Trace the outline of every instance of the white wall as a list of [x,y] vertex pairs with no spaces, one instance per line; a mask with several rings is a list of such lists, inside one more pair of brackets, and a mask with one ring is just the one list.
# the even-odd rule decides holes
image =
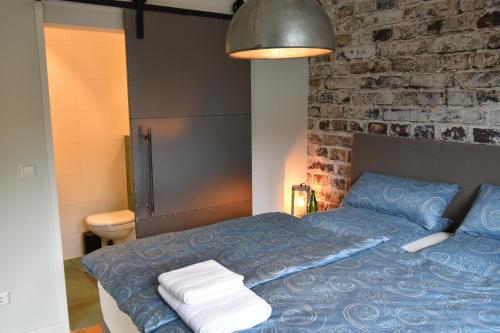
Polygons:
[[291,192],[291,185],[306,182],[307,119],[308,68],[306,59],[294,60],[252,61],[252,118],[253,184],[253,214],[275,211],[290,212]]
[[[37,36],[34,11],[34,0],[1,0],[0,5],[0,42],[2,46],[0,66],[0,208],[1,212],[0,229],[0,292],[11,292],[11,304],[0,308],[0,331],[12,333],[32,331],[43,332],[62,332],[67,330],[62,263],[62,256],[60,238],[56,237],[59,227],[54,223],[56,211],[51,193],[54,189],[50,187],[51,174],[49,168],[38,55]],[[36,176],[21,179],[21,166],[24,163],[36,165]]]

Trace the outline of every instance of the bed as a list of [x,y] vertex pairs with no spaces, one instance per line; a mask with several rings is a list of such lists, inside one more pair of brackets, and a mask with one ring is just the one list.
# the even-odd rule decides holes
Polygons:
[[[174,234],[163,235],[108,248],[85,260],[85,265],[99,280],[99,288],[102,308],[106,323],[112,332],[139,332],[139,328],[143,331],[151,331],[177,318],[156,293],[157,277],[162,272],[209,259],[215,259],[234,271],[244,275],[246,285],[252,288],[270,281],[310,268],[326,265],[374,247],[388,241],[397,245],[421,239],[432,232],[409,221],[404,218],[382,214],[370,210],[345,207],[332,214],[318,214],[312,219],[300,220],[289,215],[277,213],[259,215],[251,218],[241,218],[202,228]],[[334,219],[336,223],[333,229],[326,228],[325,218]],[[366,221],[374,222],[371,228],[366,228]],[[345,225],[349,220],[355,221],[351,226]],[[164,249],[172,249],[175,253],[165,252]],[[297,252],[307,252],[307,256],[302,256]],[[143,307],[135,308],[141,303]]]
[[[475,333],[500,331],[500,280],[487,278],[426,259],[420,255],[406,252],[386,243],[372,249],[333,264],[305,271],[258,286],[253,291],[266,300],[273,308],[273,314],[268,321],[244,333],[283,332],[408,332],[416,333],[445,332]],[[158,329],[155,333],[180,332],[192,332],[178,319]],[[469,258],[474,261],[475,256]]]
[[[410,277],[421,276],[420,283],[433,283],[431,267],[440,267],[443,272],[452,267],[407,253],[401,247],[441,230],[429,230],[408,221],[405,217],[386,214],[361,207],[346,207],[332,212],[312,215],[306,219],[298,220],[286,214],[268,214],[243,220],[239,219],[181,233],[163,235],[136,242],[126,246],[105,249],[95,256],[97,263],[87,264],[88,268],[99,280],[102,307],[106,323],[112,332],[176,332],[189,331],[156,295],[155,280],[159,273],[208,259],[217,259],[230,268],[245,275],[247,285],[273,305],[273,315],[267,323],[255,328],[255,332],[282,331],[296,331],[300,326],[306,331],[327,329],[363,331],[380,330],[395,331],[397,325],[380,326],[379,322],[387,320],[370,312],[371,307],[344,306],[367,320],[373,316],[372,323],[359,324],[359,321],[333,322],[327,314],[342,306],[330,307],[338,293],[330,284],[325,291],[325,276],[343,273],[338,279],[348,279],[358,275],[372,279],[372,284],[364,284],[363,293],[369,293],[380,288],[382,282],[394,285],[396,277],[388,275],[389,280],[378,280],[381,271],[416,269]],[[415,178],[456,182],[462,186],[462,192],[449,207],[444,216],[460,221],[472,202],[478,186],[491,174],[492,166],[500,161],[498,154],[492,154],[491,147],[463,145],[470,154],[485,157],[479,162],[461,164],[462,170],[449,171],[452,164],[464,158],[464,150],[453,144],[356,135],[353,149],[353,177],[357,179],[365,170]],[[387,303],[392,310],[396,304],[407,302],[409,296],[396,293],[380,299]],[[292,248],[305,248],[316,255],[298,260]],[[389,162],[383,157],[388,152],[399,153],[398,160]],[[342,293],[343,298],[360,299],[356,288],[349,294]],[[483,290],[479,280],[476,285],[461,290]],[[111,272],[118,272],[122,279],[108,279]],[[305,309],[314,314],[315,321],[303,315]],[[431,299],[422,299],[421,307],[433,304]],[[473,167],[478,173],[464,181]],[[311,297],[312,303],[299,302],[303,297]],[[446,299],[452,294],[441,291],[440,297]],[[286,230],[286,237],[278,237],[281,229]],[[317,288],[309,283],[311,279],[318,282]],[[278,264],[283,258],[287,258],[285,266]],[[168,262],[156,260],[162,257],[169,257]],[[303,283],[302,290],[292,283]],[[379,270],[375,269],[370,262],[377,263]],[[419,250],[418,242],[414,245],[413,250]],[[337,246],[331,247],[332,238]],[[347,318],[353,315],[346,311]],[[419,281],[405,281],[414,284]],[[151,246],[152,242],[161,246]],[[99,263],[99,258],[107,259]]]
[[[165,234],[106,248],[85,257],[83,263],[87,270],[98,279],[101,286],[115,300],[121,311],[129,315],[140,331],[150,332],[178,318],[176,313],[166,305],[157,293],[157,277],[164,272],[211,259],[216,260],[231,270],[245,276],[245,283],[249,288],[314,267],[323,266],[369,249],[389,240],[384,231],[376,229],[370,233],[345,235],[312,225],[308,222],[283,213],[270,213],[247,218],[240,218],[200,228],[174,233]],[[387,225],[399,223],[401,218],[386,216]],[[359,208],[359,215],[372,213]],[[421,234],[429,234],[422,228]],[[402,234],[408,229],[401,229]]]

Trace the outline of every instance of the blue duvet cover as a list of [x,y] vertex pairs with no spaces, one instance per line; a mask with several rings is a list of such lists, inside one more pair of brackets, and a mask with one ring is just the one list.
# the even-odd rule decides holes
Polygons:
[[[272,316],[268,321],[243,332],[247,333],[290,332],[328,332],[427,333],[435,332],[444,333],[467,333],[500,332],[500,281],[469,273],[429,260],[417,254],[406,253],[395,246],[385,243],[369,250],[323,267],[314,268],[263,284],[252,289],[273,307]],[[176,333],[191,332],[182,321],[178,320],[159,328],[155,333]]]
[[374,237],[359,236],[354,233],[343,235],[314,225],[285,214],[275,213],[228,221],[196,229],[175,233],[170,233],[102,249],[84,257],[82,261],[86,269],[97,278],[105,289],[117,302],[120,309],[131,317],[138,328],[142,331],[149,332],[177,319],[177,314],[164,303],[157,292],[157,278],[161,273],[211,259],[215,260],[231,270],[245,276],[245,283],[248,287],[253,288],[263,283],[314,267],[325,265],[373,247],[385,241],[384,233],[374,233]]
[[486,278],[500,280],[500,240],[484,237],[476,237],[465,233],[455,234],[454,237],[429,248],[425,249],[420,252],[423,256],[430,260],[455,268],[455,269],[483,276]]

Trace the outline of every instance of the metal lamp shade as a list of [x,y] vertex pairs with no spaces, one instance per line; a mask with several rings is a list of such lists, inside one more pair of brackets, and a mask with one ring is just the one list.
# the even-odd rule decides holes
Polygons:
[[230,25],[226,41],[226,52],[230,57],[240,59],[277,59],[311,57],[331,54],[335,49],[335,35],[331,21],[317,0],[247,0],[245,4],[237,11]]

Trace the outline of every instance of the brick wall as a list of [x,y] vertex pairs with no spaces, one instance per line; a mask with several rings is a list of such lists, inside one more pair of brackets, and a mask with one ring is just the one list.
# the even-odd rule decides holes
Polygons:
[[336,26],[338,48],[334,56],[310,59],[308,162],[308,182],[317,190],[321,208],[338,206],[350,184],[352,134],[357,132],[383,135],[492,144],[500,144],[500,0],[320,0]]

